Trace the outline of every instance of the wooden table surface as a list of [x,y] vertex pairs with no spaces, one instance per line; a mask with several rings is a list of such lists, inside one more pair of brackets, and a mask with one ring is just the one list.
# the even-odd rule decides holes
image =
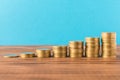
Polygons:
[[27,59],[15,58],[3,58],[3,55],[6,54],[11,53],[15,53],[19,54],[20,52],[29,51],[35,52],[35,49],[38,48],[51,48],[51,46],[1,46],[0,49],[0,80],[120,80],[120,53],[119,55],[120,50],[120,46],[117,47],[117,58],[115,59],[109,59],[97,58],[93,59],[83,58],[42,58],[44,59],[36,58]]

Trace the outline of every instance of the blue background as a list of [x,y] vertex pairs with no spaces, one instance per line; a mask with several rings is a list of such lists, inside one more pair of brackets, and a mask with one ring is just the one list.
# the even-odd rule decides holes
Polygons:
[[120,39],[119,41],[120,35],[120,0],[0,0],[0,45],[32,45],[37,44],[35,45],[44,44],[67,44],[69,40],[83,40],[88,36],[96,37],[97,36],[101,36],[101,32],[107,32],[105,31],[113,32],[117,32],[117,43],[119,43],[120,45]]

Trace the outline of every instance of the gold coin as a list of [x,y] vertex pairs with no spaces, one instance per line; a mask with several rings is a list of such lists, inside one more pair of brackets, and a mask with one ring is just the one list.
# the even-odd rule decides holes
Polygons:
[[102,32],[102,35],[108,35],[115,36],[116,34],[116,32]]
[[116,39],[111,39],[107,38],[109,39],[101,39],[102,42],[116,42]]
[[50,49],[38,48],[37,50],[36,48],[36,53],[50,53],[52,51]]
[[116,52],[109,52],[111,53],[107,52],[103,52],[102,55],[116,55]]
[[100,53],[98,52],[86,52],[86,54],[95,55],[96,53],[96,55]]
[[64,54],[58,53],[53,55],[55,56],[53,57],[58,58],[62,58],[67,57],[67,54]]
[[20,57],[16,54],[7,54],[2,57],[6,58],[15,58]]
[[115,56],[117,54],[113,53],[115,54],[111,53],[113,54],[108,53],[107,54],[103,54],[103,56]]
[[86,37],[86,42],[99,42],[101,40],[97,37]]
[[102,44],[102,46],[104,46],[115,47],[118,45],[114,44]]
[[90,56],[95,55],[99,55],[99,52],[87,52],[84,54],[88,55],[92,55]]
[[107,49],[102,48],[102,51],[106,52],[107,50],[107,52],[110,51],[108,52],[117,51],[117,49],[115,48],[111,49],[109,48],[105,48]]
[[69,43],[69,47],[72,48],[83,48],[83,41],[70,41]]
[[101,53],[105,54],[116,54],[116,51],[106,52],[108,51],[104,52]]
[[31,58],[35,56],[36,55],[32,52],[24,52],[20,54],[20,57],[23,58]]
[[53,46],[52,49],[55,50],[67,50],[67,46],[63,46],[65,45],[61,46]]
[[103,47],[102,50],[105,51],[116,51],[116,47],[108,47],[110,48],[106,47]]
[[117,46],[112,44],[112,45],[107,44],[107,45],[102,44],[103,49],[105,47],[110,48],[108,47],[112,48],[110,47],[116,48]]
[[85,45],[86,48],[100,48],[100,45]]
[[53,50],[53,53],[67,53],[67,49],[66,51],[64,50]]
[[107,45],[116,45],[118,43],[114,42],[102,42],[102,44]]
[[114,32],[102,32],[102,38],[106,39],[104,38],[108,39],[107,38],[115,39],[116,37],[116,33]]
[[99,51],[100,48],[87,48],[84,50],[89,51]]
[[109,56],[116,55],[116,53],[102,53],[103,56]]
[[70,47],[69,52],[74,53],[83,53],[83,49],[71,49]]
[[94,43],[86,42],[85,45],[92,46],[90,45],[98,46],[101,44],[96,42]]
[[96,58],[100,55],[85,55],[89,58]]
[[112,56],[101,56],[104,58],[116,58],[116,55]]
[[82,57],[82,54],[78,53],[74,54],[76,53],[70,53],[70,57],[73,58],[77,58]]
[[85,46],[86,49],[100,49],[100,46]]
[[73,58],[77,57],[75,58],[79,57],[82,57],[83,53],[83,50],[79,49],[69,49],[70,58],[71,57],[75,57]]

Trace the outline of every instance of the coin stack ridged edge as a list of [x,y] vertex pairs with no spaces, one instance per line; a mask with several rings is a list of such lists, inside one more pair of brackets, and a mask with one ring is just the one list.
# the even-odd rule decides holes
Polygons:
[[101,38],[102,44],[102,57],[105,58],[115,58],[116,56],[116,43],[117,45],[116,40],[116,33],[114,32],[102,32],[102,40]]
[[86,39],[85,46],[85,51],[86,57],[90,58],[94,58],[99,57],[100,43],[100,39],[97,37],[86,37],[85,41]]
[[22,52],[20,55],[21,58],[33,58],[35,56],[34,52]]
[[61,45],[59,46],[52,46],[53,57],[54,56],[56,58],[63,58],[67,57],[67,46]]
[[72,58],[79,58],[83,56],[83,49],[84,45],[83,41],[70,41],[69,44],[69,56]]
[[36,49],[36,54],[38,58],[46,58],[50,57],[51,51],[50,49],[46,49],[38,48],[40,49]]

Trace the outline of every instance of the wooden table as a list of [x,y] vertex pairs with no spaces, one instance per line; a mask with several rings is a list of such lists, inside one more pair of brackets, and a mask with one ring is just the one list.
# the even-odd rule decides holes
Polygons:
[[3,55],[9,53],[18,53],[26,51],[32,51],[34,52],[36,48],[51,48],[51,46],[1,46],[0,49],[0,80],[120,80],[120,53],[119,55],[120,50],[120,46],[118,46],[117,53],[117,58],[115,59],[105,59],[99,58],[95,59],[81,58],[45,58],[41,59],[35,58],[30,59],[12,58],[3,58]]

